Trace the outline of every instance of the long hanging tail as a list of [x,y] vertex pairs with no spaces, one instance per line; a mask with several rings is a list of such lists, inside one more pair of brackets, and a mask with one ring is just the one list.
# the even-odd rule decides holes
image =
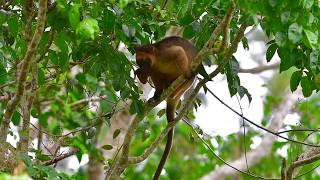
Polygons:
[[[174,129],[172,129],[168,132],[167,136],[167,140],[165,148],[163,154],[156,171],[154,175],[153,180],[158,180],[163,169],[166,161],[169,155],[172,145],[173,141]],[[168,123],[174,120],[176,107],[176,100],[171,100],[173,101],[167,100],[166,115]]]

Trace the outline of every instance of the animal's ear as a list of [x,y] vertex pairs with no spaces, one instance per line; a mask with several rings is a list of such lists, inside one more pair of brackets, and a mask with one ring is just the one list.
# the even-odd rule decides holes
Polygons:
[[138,68],[135,72],[135,73],[140,81],[141,83],[146,84],[147,82],[148,77],[149,75],[146,71],[141,68]]

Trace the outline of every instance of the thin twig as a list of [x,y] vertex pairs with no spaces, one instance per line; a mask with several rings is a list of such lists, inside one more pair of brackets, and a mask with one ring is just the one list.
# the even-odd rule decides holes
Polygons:
[[213,156],[219,160],[224,164],[237,171],[241,173],[250,177],[253,177],[257,179],[270,180],[279,180],[279,178],[268,178],[257,175],[250,172],[243,171],[233,166],[218,155],[217,155],[211,147],[197,132],[198,131],[195,131],[192,127],[192,130],[196,133],[198,137],[206,147],[206,148],[210,150],[210,151],[213,155]]
[[221,103],[226,107],[236,114],[240,117],[244,119],[251,124],[257,127],[258,128],[263,130],[278,137],[282,139],[284,139],[290,142],[297,143],[295,144],[300,144],[312,147],[320,147],[320,145],[312,144],[299,141],[294,140],[280,135],[275,132],[272,131],[262,126],[255,123],[247,118],[243,116],[238,112],[224,102],[218,97],[209,89],[208,88],[208,92],[214,97]]
[[79,149],[73,149],[68,152],[64,154],[58,156],[51,160],[44,163],[44,165],[50,165],[55,164],[60,161],[74,155],[78,152],[79,152]]
[[281,131],[277,132],[277,134],[281,134],[291,132],[320,132],[320,128],[316,129],[294,129]]

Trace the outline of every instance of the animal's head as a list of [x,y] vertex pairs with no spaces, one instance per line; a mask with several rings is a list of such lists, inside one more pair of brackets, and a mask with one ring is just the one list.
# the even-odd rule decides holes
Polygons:
[[140,81],[144,84],[147,82],[147,79],[150,75],[151,68],[154,60],[155,58],[155,47],[152,45],[146,45],[144,46],[137,46],[135,47],[136,55],[136,61],[139,67],[135,72],[135,73],[138,77]]

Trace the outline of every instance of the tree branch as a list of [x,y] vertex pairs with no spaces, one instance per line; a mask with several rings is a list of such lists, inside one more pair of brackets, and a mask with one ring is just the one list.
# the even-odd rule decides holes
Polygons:
[[277,68],[279,67],[279,63],[274,63],[276,64],[268,65],[264,65],[257,67],[249,69],[244,69],[240,68],[239,71],[239,73],[246,73],[257,74],[268,70],[272,70]]
[[294,170],[299,167],[302,166],[313,163],[314,162],[320,160],[320,148],[313,148],[315,147],[311,148],[304,153],[300,155],[297,161],[296,161],[291,165],[289,167],[286,174],[286,180],[292,180],[293,178]]
[[38,81],[38,69],[37,64],[35,60],[33,60],[32,67],[32,77],[31,86],[29,92],[24,94],[21,101],[21,105],[23,121],[22,122],[22,127],[19,133],[20,140],[18,144],[18,150],[20,154],[22,154],[27,155],[28,151],[29,142],[30,134],[29,132],[30,128],[30,124],[31,110],[34,99],[37,93]]
[[56,163],[62,160],[74,155],[78,152],[79,152],[79,149],[73,149],[68,152],[64,154],[62,154],[49,161],[45,162],[44,165],[51,165]]
[[0,143],[2,143],[6,141],[7,133],[8,133],[9,125],[12,115],[16,108],[22,96],[23,96],[25,84],[28,72],[29,72],[30,65],[36,53],[37,48],[44,29],[46,17],[47,4],[47,0],[40,0],[39,5],[38,15],[37,19],[38,19],[36,30],[32,39],[28,46],[28,48],[24,58],[21,63],[20,73],[19,74],[17,86],[17,90],[15,95],[8,103],[6,109],[0,129]]

